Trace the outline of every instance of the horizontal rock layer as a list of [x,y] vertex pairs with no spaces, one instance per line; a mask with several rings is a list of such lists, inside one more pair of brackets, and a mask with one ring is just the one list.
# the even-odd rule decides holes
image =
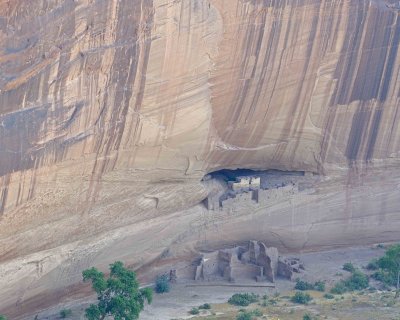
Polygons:
[[[79,281],[82,269],[92,265],[103,267],[117,258],[128,261],[136,268],[145,266],[169,249],[173,257],[191,256],[197,249],[218,247],[255,238],[288,250],[306,250],[341,245],[400,239],[399,190],[400,129],[398,109],[400,105],[400,21],[397,1],[373,0],[79,0],[0,0],[0,288],[0,309],[15,317],[36,307],[46,294],[63,293],[64,288]],[[315,187],[316,193],[257,210],[245,207],[228,216],[224,213],[211,215],[198,203],[207,196],[207,189],[200,181],[205,173],[222,168],[250,168],[312,171],[326,177]]]

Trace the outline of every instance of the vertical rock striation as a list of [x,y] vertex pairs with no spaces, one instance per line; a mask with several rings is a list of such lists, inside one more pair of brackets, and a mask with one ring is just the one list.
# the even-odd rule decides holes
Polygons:
[[[390,0],[27,0],[0,0],[0,288],[0,308],[15,318],[48,302],[59,299],[69,285],[79,282],[81,270],[92,265],[104,267],[113,260],[122,259],[139,268],[158,258],[168,248],[174,258],[190,256],[196,249],[256,238],[288,250],[306,250],[331,246],[400,239],[399,192],[400,108],[400,22],[398,1]],[[199,203],[207,196],[207,188],[199,181],[206,173],[221,168],[251,168],[311,171],[325,177],[312,196],[294,198],[255,212],[244,207],[231,216],[216,214],[211,217]]]

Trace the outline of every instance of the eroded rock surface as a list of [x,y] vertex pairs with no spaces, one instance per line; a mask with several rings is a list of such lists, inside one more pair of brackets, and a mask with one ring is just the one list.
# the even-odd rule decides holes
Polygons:
[[[399,107],[400,103],[400,19],[396,1],[376,0],[60,0],[0,0],[0,310],[14,319],[60,299],[71,285],[79,283],[82,269],[94,265],[103,268],[118,258],[145,272],[148,263],[162,259],[166,249],[171,262],[191,256],[200,248],[217,249],[224,245],[257,239],[283,250],[305,250],[360,243],[400,239],[399,155],[400,149]],[[244,204],[227,212],[209,213],[201,203],[210,192],[200,179],[207,173],[218,168],[249,168],[312,171],[324,178],[313,186],[314,193],[289,196],[280,202],[255,208]]]

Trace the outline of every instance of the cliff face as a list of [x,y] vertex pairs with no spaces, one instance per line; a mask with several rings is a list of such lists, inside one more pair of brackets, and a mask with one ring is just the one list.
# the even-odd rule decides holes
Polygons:
[[[190,256],[195,249],[256,238],[293,250],[400,239],[400,198],[398,193],[400,145],[399,109],[400,105],[400,21],[397,1],[373,0],[71,0],[0,0],[0,288],[0,308],[14,315],[35,306],[49,292],[55,297],[64,294],[63,288],[79,281],[81,269],[92,265],[105,266],[116,259],[128,260],[137,268],[155,259],[168,248],[174,257]],[[234,216],[215,215],[211,219],[199,203],[208,193],[200,181],[204,174],[217,169],[235,167],[313,171],[327,178],[315,188],[315,195],[288,201],[254,214],[243,208]]]

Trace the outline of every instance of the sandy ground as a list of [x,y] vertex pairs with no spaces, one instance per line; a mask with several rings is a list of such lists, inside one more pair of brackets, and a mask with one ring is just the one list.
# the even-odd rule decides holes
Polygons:
[[[158,320],[185,319],[193,317],[188,314],[189,309],[205,303],[220,304],[226,303],[229,298],[233,293],[240,292],[253,292],[262,295],[266,294],[272,297],[277,291],[282,295],[288,294],[293,290],[294,282],[280,279],[276,283],[276,288],[256,287],[216,286],[193,286],[192,283],[180,283],[173,285],[169,293],[160,295],[155,293],[153,304],[145,308],[140,317],[141,320]],[[321,280],[326,281],[328,288],[336,281],[347,275],[346,271],[342,271],[342,265],[346,262],[350,261],[355,265],[361,268],[367,264],[371,259],[382,256],[385,250],[376,246],[360,247],[340,249],[320,252],[297,254],[292,257],[299,257],[304,263],[306,270],[298,276],[309,281]],[[83,319],[83,311],[87,306],[89,302],[87,298],[77,300],[72,300],[46,310],[38,315],[38,320],[51,319],[59,319],[58,314],[61,309],[65,308],[69,308],[73,310],[73,316],[69,319]],[[26,319],[32,319],[35,315],[31,317]],[[95,297],[91,299],[94,301]]]
[[[276,288],[232,287],[204,287],[200,286],[194,287],[188,287],[184,285],[178,285],[174,286],[170,293],[156,296],[152,305],[146,308],[139,319],[144,320],[168,320],[177,318],[182,319],[192,318],[188,313],[191,308],[206,303],[225,303],[235,292],[252,292],[262,295],[266,294],[270,296],[278,292],[282,295],[287,294],[294,288],[294,282],[280,279],[276,283]],[[347,275],[346,271],[342,271],[343,264],[350,261],[356,266],[361,267],[367,265],[370,260],[383,255],[385,249],[374,247],[361,247],[340,249],[322,252],[308,253],[293,255],[293,257],[299,257],[304,263],[306,271],[298,276],[312,282],[319,280],[325,281],[328,287],[338,280]],[[340,277],[338,274],[344,274]]]

